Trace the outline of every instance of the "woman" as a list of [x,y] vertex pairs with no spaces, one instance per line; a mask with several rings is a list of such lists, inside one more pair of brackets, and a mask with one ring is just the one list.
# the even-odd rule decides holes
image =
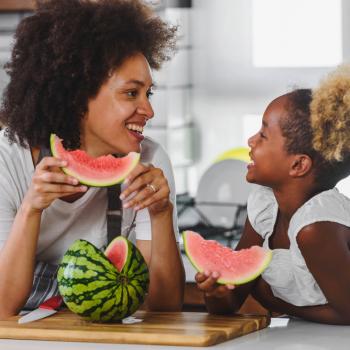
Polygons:
[[[106,212],[107,208],[107,189],[83,187],[73,178],[59,169],[67,163],[50,156],[41,157],[48,146],[50,132],[64,139],[66,147],[83,149],[91,156],[96,157],[107,154],[126,154],[132,151],[141,152],[141,162],[127,178],[120,197],[123,201],[123,231],[129,231],[132,213],[136,213],[135,224],[136,244],[145,258],[150,270],[150,283],[147,304],[151,310],[179,310],[183,304],[184,272],[177,243],[178,237],[176,218],[174,182],[170,162],[164,151],[158,144],[142,135],[144,126],[154,115],[149,99],[153,86],[151,68],[159,68],[174,47],[176,29],[167,26],[141,1],[102,0],[98,2],[91,0],[53,0],[39,3],[35,13],[22,21],[17,28],[11,62],[7,66],[10,81],[4,94],[0,120],[7,128],[0,133],[0,160],[2,171],[0,175],[0,300],[7,300],[0,304],[0,319],[15,315],[28,302],[33,300],[33,280],[40,278],[35,274],[47,268],[46,263],[57,264],[69,245],[78,238],[86,239],[101,249],[107,244]],[[56,284],[46,287],[54,294]]]

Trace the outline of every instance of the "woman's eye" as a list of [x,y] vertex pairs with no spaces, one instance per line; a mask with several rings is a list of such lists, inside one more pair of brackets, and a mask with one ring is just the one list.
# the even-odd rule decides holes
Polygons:
[[261,138],[266,138],[265,134],[264,133],[260,131],[259,134]]
[[128,91],[127,94],[129,97],[136,97],[137,95],[137,91],[135,90],[131,90],[133,91]]
[[155,93],[154,92],[150,90],[146,92],[148,93],[146,94],[148,99],[152,97],[151,96]]

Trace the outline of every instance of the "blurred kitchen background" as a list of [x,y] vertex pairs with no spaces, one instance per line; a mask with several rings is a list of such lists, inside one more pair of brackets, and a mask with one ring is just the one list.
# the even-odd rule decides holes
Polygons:
[[[173,163],[177,188],[180,228],[195,228],[214,238],[225,238],[227,244],[232,246],[237,239],[244,221],[246,199],[251,187],[244,180],[247,158],[247,138],[259,129],[262,113],[272,99],[297,87],[313,87],[333,68],[350,59],[350,0],[170,0],[150,1],[163,19],[179,26],[178,53],[160,71],[154,73],[156,88],[153,100],[155,115],[145,133],[160,142],[167,150]],[[8,81],[2,66],[9,58],[14,30],[22,17],[31,13],[33,5],[31,0],[0,0],[0,94]],[[339,190],[350,197],[350,177],[338,183]]]

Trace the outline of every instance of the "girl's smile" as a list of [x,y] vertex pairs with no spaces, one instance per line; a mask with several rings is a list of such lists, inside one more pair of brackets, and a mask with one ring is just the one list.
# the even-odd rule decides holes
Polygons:
[[285,108],[286,98],[283,96],[271,102],[271,103],[267,108],[263,116],[262,125],[260,130],[248,140],[248,144],[251,149],[250,153],[249,153],[251,160],[247,167],[248,171],[246,177],[247,181],[264,185],[272,185],[284,181],[286,172],[288,174],[288,162],[285,161],[290,157],[285,150],[285,139],[282,134],[280,126],[280,121],[287,113]]

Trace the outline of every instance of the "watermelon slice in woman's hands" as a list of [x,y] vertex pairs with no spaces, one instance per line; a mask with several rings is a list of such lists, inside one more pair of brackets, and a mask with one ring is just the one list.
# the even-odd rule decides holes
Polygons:
[[132,152],[121,158],[117,158],[111,155],[101,156],[97,158],[90,157],[84,150],[69,151],[65,149],[60,138],[56,134],[51,134],[50,139],[51,153],[52,151],[53,156],[68,161],[68,166],[61,168],[66,174],[70,175],[79,180],[80,183],[92,186],[99,187],[110,186],[122,182],[135,167],[138,163],[140,158],[140,153]]
[[182,234],[186,254],[196,270],[202,273],[206,271],[214,272],[218,272],[220,276],[216,283],[231,285],[238,285],[250,282],[259,276],[269,264],[272,258],[272,251],[258,246],[253,246],[250,248],[236,251],[224,246],[216,241],[210,240],[206,240],[198,233],[191,231],[186,231]]

